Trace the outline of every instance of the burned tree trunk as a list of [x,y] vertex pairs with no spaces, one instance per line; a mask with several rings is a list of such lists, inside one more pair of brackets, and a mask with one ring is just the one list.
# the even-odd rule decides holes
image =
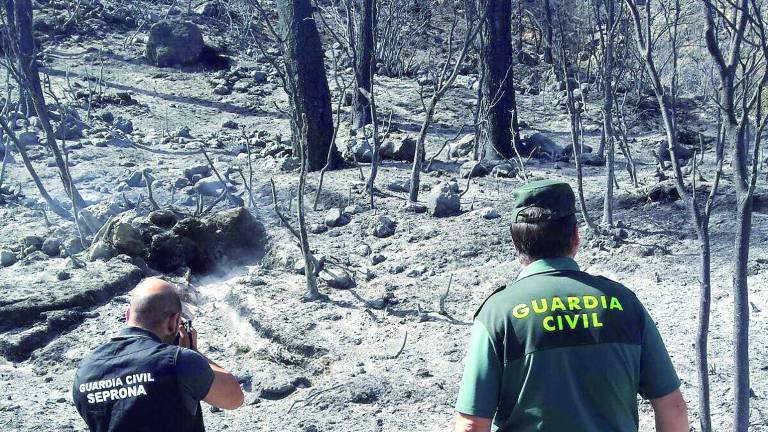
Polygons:
[[544,0],[543,5],[545,17],[544,24],[545,24],[544,35],[544,62],[548,64],[553,64],[553,36],[552,13],[551,0]]
[[[606,142],[606,187],[602,220],[602,224],[608,227],[613,226],[613,206],[614,184],[614,140],[612,112],[613,108],[613,87],[612,83],[613,77],[614,43],[616,19],[615,14],[615,6],[613,0],[605,0],[606,14],[606,32],[603,71],[603,129]],[[568,77],[565,77],[567,83]]]
[[[72,180],[61,152],[56,141],[56,134],[51,124],[49,114],[46,105],[36,60],[36,46],[33,38],[32,27],[33,17],[32,4],[30,0],[14,0],[14,12],[16,37],[15,46],[19,69],[17,74],[23,88],[22,92],[26,92],[29,96],[46,136],[46,144],[53,154],[56,165],[65,190],[76,206],[83,207],[85,202],[79,194]],[[59,113],[63,119],[64,113]]]
[[375,0],[354,0],[358,14],[358,26],[356,34],[355,61],[354,73],[357,85],[353,105],[353,128],[357,129],[371,123],[371,115],[370,102],[361,89],[370,94],[372,77],[375,69],[374,47],[374,38],[376,26],[375,5]]
[[511,145],[512,137],[512,130],[518,130],[512,122],[515,109],[514,88],[512,76],[511,0],[486,0],[484,6],[486,10],[485,29],[486,34],[482,57],[485,79],[483,83],[483,100],[485,107],[484,111],[487,131],[487,138],[483,155],[483,160],[494,160],[513,157],[513,150]]
[[[330,92],[325,71],[322,45],[315,21],[312,15],[313,9],[310,0],[278,0],[276,4],[284,40],[284,59],[287,77],[290,82],[291,102],[294,116],[293,135],[297,138],[304,127],[303,122],[307,121],[307,170],[312,171],[320,170],[325,166],[328,153],[332,144],[333,124]],[[340,163],[340,156],[334,148],[333,168]],[[294,154],[299,155],[302,151],[294,144]],[[296,138],[292,142],[299,143],[300,139]]]

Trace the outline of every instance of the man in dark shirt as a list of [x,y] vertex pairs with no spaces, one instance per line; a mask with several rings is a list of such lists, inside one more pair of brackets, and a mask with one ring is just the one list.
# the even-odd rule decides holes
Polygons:
[[[243,404],[243,394],[238,382],[232,374],[197,352],[196,331],[187,332],[181,319],[182,307],[176,288],[168,282],[153,277],[140,283],[133,291],[126,317],[128,327],[99,348],[82,362],[76,373],[73,392],[76,407],[92,432],[150,432],[159,431],[199,432],[204,430],[199,402],[203,400],[214,406],[225,409],[235,409]],[[173,344],[178,335],[178,345]]]
[[488,432],[493,422],[498,431],[636,432],[639,425],[637,399],[638,394],[650,401],[655,413],[657,432],[688,432],[687,410],[679,388],[680,383],[654,322],[633,292],[617,282],[582,272],[573,258],[579,246],[578,227],[575,216],[575,198],[569,184],[558,181],[547,180],[529,183],[516,192],[511,235],[524,268],[515,281],[493,293],[476,314],[471,334],[467,361],[456,407],[456,432]]

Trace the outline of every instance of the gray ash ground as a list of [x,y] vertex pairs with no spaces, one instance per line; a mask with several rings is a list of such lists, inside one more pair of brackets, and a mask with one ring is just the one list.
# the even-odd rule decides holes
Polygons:
[[[327,209],[357,204],[362,208],[347,225],[309,236],[312,248],[352,274],[357,286],[343,290],[320,285],[328,300],[304,303],[304,278],[292,270],[301,254],[272,211],[269,179],[274,179],[284,204],[297,181],[297,170],[281,155],[254,158],[254,214],[262,220],[267,230],[266,254],[256,262],[194,279],[199,310],[195,320],[203,353],[236,373],[246,391],[246,406],[231,412],[215,411],[204,405],[207,430],[370,431],[449,430],[472,314],[489,293],[520,271],[507,231],[511,194],[522,179],[475,178],[461,200],[462,214],[444,218],[405,212],[402,192],[376,199],[376,210],[370,210],[356,167],[327,173],[318,211],[307,212],[310,224],[323,223]],[[642,127],[631,147],[639,163],[640,189],[632,188],[618,156],[618,220],[624,224],[618,240],[585,236],[577,260],[584,270],[620,281],[635,291],[657,322],[681,379],[695,429],[698,421],[694,343],[697,316],[698,276],[697,241],[679,204],[647,201],[645,190],[657,183],[650,151],[661,137],[658,128]],[[221,127],[228,119],[271,140],[289,140],[288,121],[271,103],[286,104],[275,79],[226,96],[215,95],[209,82],[217,73],[155,68],[144,64],[140,45],[123,45],[126,34],[111,34],[105,41],[60,46],[60,50],[108,47],[104,73],[110,92],[126,91],[139,103],[130,107],[104,106],[93,113],[108,111],[131,120],[135,131],[124,138],[161,151],[178,151],[206,144],[220,169],[246,165],[239,149],[240,131]],[[0,360],[0,429],[4,431],[59,431],[86,430],[71,401],[71,383],[78,361],[122,327],[127,298],[123,291],[80,303],[75,323],[58,332],[51,319],[25,324],[0,322],[2,341],[12,342],[37,330],[45,337],[31,345],[30,358],[20,361]],[[128,187],[124,181],[139,169],[152,168],[159,203],[190,204],[186,194],[169,191],[185,168],[205,164],[203,156],[166,154],[108,142],[113,129],[95,119],[87,136],[71,147],[72,173],[87,201],[120,207],[123,192],[132,203],[147,193],[143,187]],[[732,411],[731,289],[734,197],[732,185],[727,177],[712,219],[713,293],[710,356],[714,426],[727,430]],[[56,302],[111,276],[131,273],[133,266],[117,257],[109,265],[88,261],[84,269],[73,269],[70,260],[35,254],[0,270],[0,305],[39,304],[57,313],[67,313],[68,303]],[[768,431],[768,217],[762,207],[755,215],[749,263],[752,397],[751,431]],[[9,164],[9,184],[20,187],[26,197],[0,205],[0,249],[18,247],[25,236],[71,235],[73,229],[48,213],[52,226],[46,225],[31,181],[19,162]],[[376,77],[377,100],[405,135],[415,136],[421,118],[417,84],[411,80]],[[567,117],[547,93],[539,96],[520,95],[521,119],[561,144],[569,144]],[[460,85],[443,101],[427,146],[429,156],[469,118],[474,91]],[[527,175],[536,178],[563,178],[575,185],[574,164],[531,159]],[[585,194],[593,218],[601,213],[604,185],[603,168],[585,167]],[[422,176],[426,188],[457,177],[461,161],[445,161],[444,153],[434,172]],[[84,59],[55,58],[45,66],[52,71],[70,71],[70,78],[83,86]],[[386,161],[377,182],[383,186],[409,179],[409,163]],[[46,185],[58,198],[65,195],[42,147],[36,163]],[[384,239],[369,235],[367,227],[374,215],[384,214],[397,222],[395,234]],[[654,428],[649,404],[641,403],[641,431]],[[191,137],[163,141],[163,131],[173,131],[188,126]],[[62,92],[67,84],[63,73],[51,75],[54,88]],[[501,217],[483,219],[480,208],[494,207]],[[591,127],[586,142],[596,148],[600,132]],[[310,203],[319,178],[316,173],[308,176]],[[245,58],[236,59],[241,67],[266,68]],[[452,286],[444,302],[446,314],[438,313],[450,279]],[[597,106],[589,106],[588,118],[600,118]],[[72,273],[67,281],[59,281],[61,269]],[[241,183],[236,192],[246,198]]]

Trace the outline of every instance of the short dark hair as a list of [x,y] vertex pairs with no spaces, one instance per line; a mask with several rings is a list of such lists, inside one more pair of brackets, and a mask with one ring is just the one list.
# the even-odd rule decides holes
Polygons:
[[135,321],[149,328],[154,328],[160,325],[169,317],[174,314],[183,312],[180,297],[175,287],[169,283],[167,289],[162,291],[149,294],[139,295],[135,295],[131,298],[130,307]]
[[567,256],[571,249],[573,236],[577,221],[574,214],[555,219],[549,219],[549,214],[544,208],[532,207],[521,212],[518,222],[510,224],[510,231],[514,245],[518,252],[530,261],[547,258],[553,258]]

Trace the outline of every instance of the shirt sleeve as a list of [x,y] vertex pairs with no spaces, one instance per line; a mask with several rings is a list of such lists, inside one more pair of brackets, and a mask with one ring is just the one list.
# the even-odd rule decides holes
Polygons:
[[207,360],[200,354],[192,350],[180,347],[177,358],[177,367],[178,381],[183,397],[193,400],[196,403],[203,399],[208,393],[213,383],[214,377],[214,373]]
[[497,356],[493,341],[485,326],[480,322],[476,320],[472,328],[464,373],[455,410],[462,414],[492,419],[497,410],[499,399],[499,392],[502,369]]
[[665,396],[679,388],[680,382],[663,341],[653,320],[644,307],[644,325],[641,351],[639,393],[642,397],[649,400]]

